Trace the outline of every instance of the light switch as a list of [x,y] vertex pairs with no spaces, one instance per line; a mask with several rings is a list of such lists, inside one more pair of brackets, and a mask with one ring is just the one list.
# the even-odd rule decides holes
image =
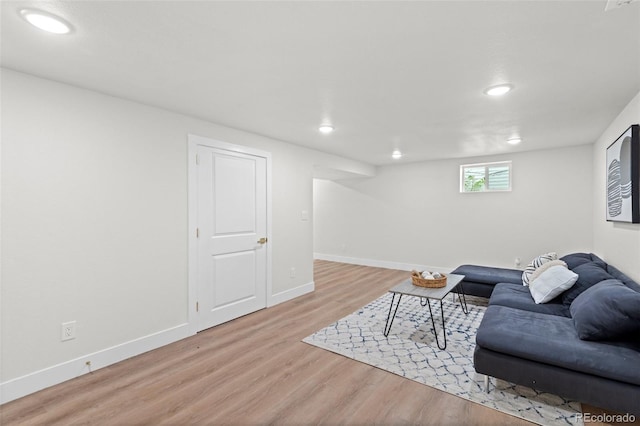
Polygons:
[[303,210],[301,213],[301,220],[304,221],[308,221],[309,219],[309,212],[307,210]]

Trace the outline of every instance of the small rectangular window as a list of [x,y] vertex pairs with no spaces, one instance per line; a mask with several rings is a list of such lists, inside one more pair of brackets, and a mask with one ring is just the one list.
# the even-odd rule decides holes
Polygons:
[[504,162],[484,163],[460,165],[460,192],[481,192],[504,191],[511,191],[511,161]]

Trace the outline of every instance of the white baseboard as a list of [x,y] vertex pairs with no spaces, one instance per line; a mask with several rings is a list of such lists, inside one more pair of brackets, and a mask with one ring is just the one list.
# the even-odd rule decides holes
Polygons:
[[269,297],[267,301],[267,307],[271,307],[303,295],[314,291],[315,287],[315,283],[313,281],[297,287],[274,294]]
[[[85,355],[32,373],[0,383],[0,405],[30,394],[116,363],[188,337],[194,334],[190,330],[189,324],[185,323],[175,327],[146,336],[96,352]],[[314,281],[270,296],[267,301],[268,308],[311,292],[315,289]],[[85,364],[90,361],[91,367]]]
[[190,336],[188,323],[187,323],[99,351],[7,381],[0,384],[0,405],[46,388],[80,376],[90,372],[89,367],[85,364],[90,361],[92,371],[102,368],[182,339]]
[[314,259],[331,261],[350,264],[383,268],[388,269],[403,270],[407,271],[416,270],[423,271],[425,270],[443,272],[448,273],[455,269],[454,267],[445,267],[430,265],[423,265],[408,263],[367,259],[326,254],[314,253]]

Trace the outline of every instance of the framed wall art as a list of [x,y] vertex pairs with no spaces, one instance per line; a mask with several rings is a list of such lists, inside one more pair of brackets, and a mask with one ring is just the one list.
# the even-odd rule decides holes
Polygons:
[[633,223],[640,223],[640,147],[639,134],[640,128],[639,124],[633,124],[606,149],[606,165],[607,169],[606,190],[607,197],[606,204],[606,221],[613,221]]

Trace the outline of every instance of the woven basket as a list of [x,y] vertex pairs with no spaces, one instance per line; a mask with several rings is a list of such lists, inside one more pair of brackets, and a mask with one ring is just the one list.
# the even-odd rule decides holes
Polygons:
[[443,273],[441,278],[427,279],[422,278],[422,276],[420,272],[414,270],[411,277],[413,285],[428,288],[441,288],[446,286],[447,278]]

